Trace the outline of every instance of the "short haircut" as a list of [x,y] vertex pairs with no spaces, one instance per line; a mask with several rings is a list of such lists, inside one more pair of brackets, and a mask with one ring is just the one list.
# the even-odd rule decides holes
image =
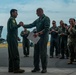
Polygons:
[[74,20],[75,23],[75,19],[73,18],[68,19],[71,20],[71,19]]
[[56,23],[56,21],[55,20],[51,21]]
[[38,8],[37,11],[40,10],[43,12],[43,9],[42,8]]
[[10,14],[12,17],[12,13],[18,10],[16,9],[12,9],[10,10]]

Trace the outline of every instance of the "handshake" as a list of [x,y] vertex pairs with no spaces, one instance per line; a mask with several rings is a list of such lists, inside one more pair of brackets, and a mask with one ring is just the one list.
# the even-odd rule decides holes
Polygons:
[[20,26],[24,26],[24,24],[22,21],[20,22],[19,23]]

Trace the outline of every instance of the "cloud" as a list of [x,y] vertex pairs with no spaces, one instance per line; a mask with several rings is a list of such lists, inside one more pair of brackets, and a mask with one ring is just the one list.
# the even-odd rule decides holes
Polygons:
[[72,17],[76,19],[76,9],[75,11],[76,4],[76,0],[1,0],[0,7],[0,25],[3,25],[5,28],[7,25],[7,21],[10,16],[9,14],[10,10],[10,9],[15,8],[18,10],[18,14],[19,14],[17,18],[17,22],[22,21],[26,24],[28,23],[32,23],[34,20],[38,18],[36,14],[36,9],[40,7],[42,7],[44,9],[44,13],[48,16],[50,17],[51,21],[54,20],[58,21],[57,22],[57,25],[59,25],[59,22],[61,19],[68,24],[68,21],[70,17]]
[[[29,0],[31,1],[27,0],[18,1],[20,0],[15,0],[9,1],[11,0],[7,0],[3,2],[2,3],[4,4],[6,4],[4,5],[8,7],[3,7],[2,5],[0,2],[1,6],[0,4],[0,11],[1,9],[0,13],[2,17],[3,16],[4,17],[2,18],[6,20],[6,18],[7,20],[9,16],[8,16],[5,18],[4,18],[7,14],[10,14],[9,13],[10,9],[14,8],[18,9],[19,13],[18,21],[22,19],[22,20],[28,22],[26,23],[34,21],[37,17],[36,14],[36,10],[38,7],[42,7],[44,10],[45,14],[46,14],[50,17],[57,18],[55,19],[59,18],[62,19],[60,18],[61,16],[63,20],[64,15],[66,18],[69,17],[73,16],[74,18],[76,10],[74,9],[76,6],[76,0]],[[3,20],[1,21],[4,23],[3,25],[7,25],[5,23],[7,22],[3,22],[4,20]],[[2,15],[2,13],[4,13],[3,15]],[[4,15],[5,14],[6,14],[6,15]]]
[[9,14],[7,14],[3,13],[3,15],[1,12],[0,17],[0,25],[6,26]]

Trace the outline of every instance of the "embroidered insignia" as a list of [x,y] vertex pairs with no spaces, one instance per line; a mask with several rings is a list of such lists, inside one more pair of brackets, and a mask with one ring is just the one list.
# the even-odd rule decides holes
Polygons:
[[15,20],[13,20],[13,23],[15,23]]

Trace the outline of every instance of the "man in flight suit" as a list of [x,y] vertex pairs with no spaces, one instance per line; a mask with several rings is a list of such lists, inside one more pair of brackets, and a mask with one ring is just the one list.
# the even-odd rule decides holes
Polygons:
[[47,46],[49,35],[50,19],[44,14],[44,13],[42,8],[38,8],[36,11],[36,14],[40,17],[31,24],[26,25],[22,26],[25,28],[29,28],[36,27],[37,31],[38,32],[34,33],[35,38],[36,37],[39,36],[40,38],[40,39],[37,43],[36,45],[35,43],[34,52],[34,69],[31,71],[34,72],[40,71],[39,63],[40,61],[40,57],[41,59],[42,69],[41,73],[46,73],[47,71]]
[[67,43],[66,39],[67,35],[67,28],[66,30],[65,25],[63,21],[61,20],[60,22],[61,26],[58,31],[60,39],[60,45],[61,55],[60,59],[64,59],[65,58],[64,55],[67,48]]
[[23,42],[22,40],[23,46],[23,52],[26,57],[29,55],[29,51],[30,43],[29,39],[27,39],[28,34],[29,36],[30,31],[29,31],[25,28],[24,27],[24,31],[22,31],[20,35],[23,37]]
[[50,47],[50,58],[53,58],[54,48],[54,46],[56,50],[55,53],[56,57],[58,57],[58,27],[56,25],[56,21],[53,20],[52,23],[53,26],[50,28],[50,30],[49,34],[51,34]]
[[20,69],[20,61],[18,49],[18,40],[20,40],[18,37],[18,28],[22,25],[21,21],[17,26],[17,23],[15,19],[16,18],[18,14],[16,9],[11,9],[10,14],[10,18],[8,19],[7,26],[7,35],[8,49],[9,59],[9,63],[8,72],[21,73],[25,72],[23,71],[25,70]]

